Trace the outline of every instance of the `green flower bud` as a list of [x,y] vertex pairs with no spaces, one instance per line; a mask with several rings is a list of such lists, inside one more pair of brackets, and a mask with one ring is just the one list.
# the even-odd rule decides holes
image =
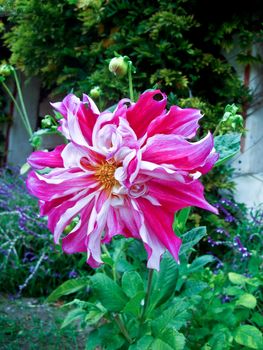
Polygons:
[[51,116],[47,115],[44,117],[45,118],[41,120],[41,124],[42,128],[48,129],[51,128],[52,124],[53,126],[53,118]]
[[99,86],[96,86],[90,90],[90,94],[89,94],[91,98],[97,99],[98,98],[101,96],[102,91]]
[[14,69],[11,65],[7,64],[2,64],[0,67],[0,76],[4,76],[6,77],[10,75],[11,75],[11,74]]
[[124,57],[120,56],[121,57],[116,57],[112,59],[111,60],[109,64],[109,69],[113,74],[117,76],[122,77],[126,75],[128,71],[128,63],[126,59]]

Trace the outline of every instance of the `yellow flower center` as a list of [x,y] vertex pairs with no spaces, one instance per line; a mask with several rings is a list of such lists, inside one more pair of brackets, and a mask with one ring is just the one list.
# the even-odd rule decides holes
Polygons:
[[116,185],[118,184],[118,181],[114,178],[115,171],[117,168],[117,164],[114,162],[105,162],[98,166],[95,171],[95,176],[105,189],[110,190]]

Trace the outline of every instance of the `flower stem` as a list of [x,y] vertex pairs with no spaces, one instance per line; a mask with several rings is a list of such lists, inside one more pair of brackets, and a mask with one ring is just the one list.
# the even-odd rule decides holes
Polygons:
[[143,308],[141,320],[143,321],[145,317],[149,304],[151,292],[152,286],[153,273],[154,271],[153,269],[149,269],[148,279],[146,295],[145,300],[144,306]]
[[13,72],[17,88],[19,98],[23,113],[24,117],[28,127],[28,131],[30,134],[31,137],[33,133],[33,132],[30,124],[27,112],[25,106],[22,93],[21,88],[17,74],[15,69],[14,68]]
[[129,335],[129,334],[119,314],[116,314],[114,317],[114,319],[123,335],[129,343],[130,344],[134,343],[133,342],[133,341]]
[[133,63],[129,62],[128,73],[129,89],[130,98],[133,103],[134,100],[133,84],[132,79],[132,64]]
[[222,121],[221,119],[220,121],[217,125],[216,128],[213,133],[213,137],[215,137],[218,133],[219,132]]
[[13,102],[16,108],[18,113],[19,113],[23,123],[30,137],[32,136],[32,130],[29,129],[23,113],[17,102],[12,93],[8,87],[3,81],[2,84],[7,93]]

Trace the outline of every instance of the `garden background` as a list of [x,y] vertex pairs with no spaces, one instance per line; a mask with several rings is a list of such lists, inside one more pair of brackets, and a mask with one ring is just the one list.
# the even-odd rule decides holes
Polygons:
[[[168,95],[169,104],[201,109],[204,115],[198,135],[203,135],[209,130],[214,131],[223,116],[226,104],[235,103],[243,117],[244,127],[240,152],[225,165],[218,166],[204,178],[207,199],[221,212],[219,216],[191,208],[190,217],[182,231],[207,226],[207,233],[189,257],[189,268],[181,269],[174,291],[182,294],[189,309],[174,316],[177,331],[185,335],[185,340],[175,349],[262,349],[261,330],[263,326],[262,307],[262,231],[263,223],[262,200],[263,162],[262,73],[263,9],[260,0],[243,4],[223,1],[214,2],[202,0],[152,1],[115,1],[77,0],[49,1],[24,0],[0,1],[1,63],[9,62],[17,68],[32,127],[37,130],[46,114],[54,114],[48,102],[59,100],[71,91],[80,96],[83,92],[87,93],[98,86],[102,92],[96,101],[102,110],[128,94],[127,78],[114,78],[108,69],[108,62],[116,53],[129,56],[135,66],[134,85],[136,95],[152,87],[158,87]],[[0,239],[0,261],[1,265],[0,288],[2,294],[0,323],[1,345],[2,349],[35,348],[51,349],[84,348],[86,330],[82,331],[78,322],[66,324],[60,329],[66,311],[43,304],[47,296],[63,282],[92,275],[93,271],[86,265],[84,255],[67,256],[53,243],[53,239],[46,226],[46,218],[39,218],[37,201],[28,195],[19,169],[25,162],[32,149],[12,101],[1,88],[0,105],[1,138]],[[50,149],[61,142],[60,136],[44,135],[43,146]],[[239,131],[238,126],[225,123],[220,132]],[[59,305],[74,298],[60,295],[51,300]],[[13,93],[17,95],[15,83],[10,79],[6,81]],[[130,270],[122,259],[120,271]],[[86,299],[82,289],[76,297]],[[33,341],[29,344],[27,338],[33,334]],[[22,310],[21,317],[16,317],[18,310]],[[115,349],[113,344],[106,349]]]

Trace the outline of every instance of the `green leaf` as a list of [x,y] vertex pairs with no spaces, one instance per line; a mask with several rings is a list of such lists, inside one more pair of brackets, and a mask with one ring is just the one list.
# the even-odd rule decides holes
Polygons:
[[73,322],[77,320],[81,320],[84,321],[86,315],[86,311],[80,308],[75,308],[77,309],[74,309],[69,312],[68,313],[61,326],[61,330],[62,329],[66,327]]
[[141,309],[141,303],[145,295],[145,293],[144,291],[140,291],[142,292],[138,292],[131,300],[130,299],[124,308],[123,312],[124,311],[126,313],[130,313],[134,315],[135,316],[139,316]]
[[135,296],[138,292],[140,292],[144,290],[144,284],[142,279],[140,275],[135,271],[124,272],[122,279],[122,288],[126,295],[131,298]]
[[95,350],[98,346],[102,345],[102,340],[101,338],[98,330],[93,330],[95,331],[90,332],[87,339],[86,346],[85,350]]
[[256,312],[254,313],[253,314],[253,315],[251,319],[254,323],[256,323],[257,326],[261,328],[262,326],[263,328],[263,317],[260,313]]
[[86,278],[75,278],[77,279],[72,279],[65,282],[52,292],[48,297],[46,301],[49,302],[53,302],[60,298],[62,296],[74,293],[88,286],[89,284],[89,280]]
[[177,227],[180,231],[184,231],[186,223],[190,213],[191,209],[191,207],[187,207],[179,211],[179,215],[178,213],[175,217],[174,225],[173,223],[173,225],[175,231]]
[[197,257],[191,264],[188,269],[189,272],[191,273],[195,272],[199,270],[204,266],[213,261],[214,261],[214,257],[211,255],[202,255],[204,256]]
[[155,339],[151,346],[151,350],[176,350],[173,348],[169,345],[160,339]]
[[180,250],[180,254],[179,256],[181,257],[190,253],[191,248],[199,242],[206,234],[206,227],[197,227],[187,232],[181,236],[182,241],[182,245]]
[[216,327],[214,327],[213,332],[212,330],[213,335],[210,339],[208,343],[211,347],[211,349],[216,350],[229,350],[231,346],[231,343],[233,339],[231,333],[227,327],[221,326],[220,324]]
[[190,297],[198,294],[202,291],[208,287],[208,284],[204,282],[200,281],[198,281],[189,279],[187,280],[186,281],[185,286],[183,292],[183,296],[187,296]]
[[177,330],[171,328],[167,328],[159,337],[160,339],[167,344],[174,350],[183,350],[185,345],[185,338],[183,334],[178,332]]
[[252,294],[246,293],[242,295],[241,295],[237,301],[236,300],[236,305],[244,306],[245,307],[250,309],[254,309],[255,308],[257,304],[257,300]]
[[153,291],[151,296],[149,308],[148,307],[149,313],[156,306],[161,304],[162,302],[167,300],[174,292],[177,281],[178,271],[178,265],[175,261],[170,255],[169,253],[164,253],[160,266],[159,274],[155,272],[155,280],[153,284]]
[[154,339],[153,337],[149,335],[146,335],[141,338],[134,344],[130,345],[131,346],[127,349],[130,350],[152,350],[151,345]]
[[186,322],[189,317],[188,309],[189,305],[188,303],[181,299],[178,299],[173,302],[173,304],[163,311],[162,309],[158,312],[160,316],[155,318],[152,322],[152,331],[154,336],[159,337],[168,327],[172,327],[174,329],[180,329]]
[[245,285],[246,282],[248,278],[244,276],[233,272],[229,272],[228,275],[228,277],[231,283],[239,285]]
[[93,331],[88,335],[88,339],[86,345],[86,350],[97,350],[98,345],[99,346],[103,346],[103,350],[116,350],[121,348],[125,341],[123,337],[117,333],[120,331],[117,329],[115,324],[109,323],[110,324],[105,324],[97,329],[98,330]]
[[262,334],[259,329],[253,326],[249,325],[240,325],[237,330],[234,338],[237,343],[241,345],[245,346],[251,349],[263,349],[263,345]]
[[116,282],[115,282],[107,276],[101,273],[96,273],[91,279],[93,286],[95,296],[98,298],[103,306],[110,311],[117,312],[122,310],[126,304],[128,300],[126,296]]
[[215,165],[216,166],[218,166],[224,163],[231,158],[237,154],[240,148],[240,142],[241,134],[239,133],[227,133],[227,134],[216,136],[214,139],[214,145],[216,150],[219,154],[219,158]]

